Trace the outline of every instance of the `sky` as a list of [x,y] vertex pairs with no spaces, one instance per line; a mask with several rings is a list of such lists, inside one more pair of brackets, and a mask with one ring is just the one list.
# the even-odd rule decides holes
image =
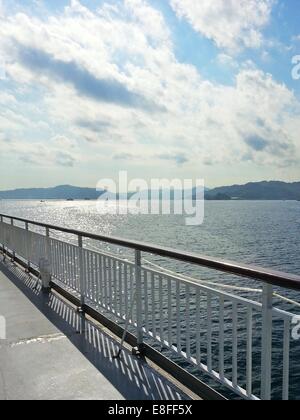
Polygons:
[[300,179],[300,29],[300,0],[7,0],[0,0],[0,190],[23,187],[46,187],[63,184],[93,187],[103,178],[117,179],[119,171],[127,170],[129,178],[204,179],[207,187],[245,183],[250,181],[273,180],[295,181]]

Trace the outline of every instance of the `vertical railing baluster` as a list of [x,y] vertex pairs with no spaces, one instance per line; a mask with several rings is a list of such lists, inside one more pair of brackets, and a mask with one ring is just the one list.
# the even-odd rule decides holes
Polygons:
[[118,299],[117,280],[117,275],[116,260],[112,259],[111,260],[110,269],[112,273],[113,282],[114,298],[114,305],[113,303],[114,308],[114,312],[117,316]]
[[93,279],[92,290],[92,294],[93,302],[97,303],[97,260],[96,253],[93,252]]
[[252,375],[253,365],[252,347],[253,333],[253,312],[252,307],[249,306],[247,310],[247,342],[246,363],[246,384],[247,396],[251,398],[252,392],[252,379],[253,373]]
[[162,277],[163,276],[159,275],[159,330],[160,340],[163,345],[164,341],[164,325],[163,306],[163,286]]
[[[14,250],[12,248],[12,262],[14,262],[15,261],[15,257],[16,255]],[[11,218],[11,226],[14,226],[14,220],[15,219]]]
[[134,303],[134,298],[136,298],[135,292],[136,288],[136,278],[135,267],[131,265],[130,266],[130,302],[129,307],[130,305],[132,315],[131,319],[133,324],[136,323],[136,306]]
[[57,242],[58,248],[57,250],[58,256],[57,266],[59,275],[59,279],[62,283],[63,282],[62,269],[62,246],[61,242]]
[[88,296],[89,284],[89,254],[88,250],[84,250],[86,251],[82,251],[82,259],[84,270],[84,298],[85,300]]
[[72,245],[70,245],[70,274],[72,281],[72,286],[75,291],[77,291],[76,277],[74,267],[74,262],[75,258],[74,253],[74,246]]
[[128,270],[129,268],[127,263],[124,263],[124,284],[125,302],[125,310],[124,315],[125,313],[125,319],[128,312],[128,289],[129,291],[128,285],[128,281],[129,277],[128,274]]
[[87,257],[87,263],[86,268],[87,266],[87,272],[85,284],[86,288],[85,287],[86,293],[86,297],[89,297],[87,298],[92,299],[92,293],[93,267],[93,258],[92,251],[91,253],[88,249],[86,253]]
[[[78,270],[79,260],[77,260],[77,253],[78,249],[75,245],[70,245],[70,272],[72,287],[77,293],[80,289],[79,288],[78,281],[79,283]],[[55,247],[56,247],[55,243],[52,243],[52,248],[53,248],[52,252],[54,256],[55,253]]]
[[120,262],[118,262],[118,269],[117,274],[118,272],[119,286],[119,311],[120,317],[122,317],[123,309],[123,288],[123,274],[122,276],[123,270],[123,264]]
[[233,387],[235,388],[237,387],[238,377],[238,324],[238,306],[236,302],[234,301],[232,305],[232,379]]
[[168,333],[168,339],[169,347],[172,347],[172,291],[171,284],[171,280],[169,277],[168,282],[168,325],[167,329]]
[[76,285],[74,280],[73,271],[73,246],[70,244],[68,244],[68,256],[69,260],[68,261],[68,265],[70,281],[73,290],[76,290]]
[[53,254],[52,258],[53,270],[54,275],[57,279],[58,275],[57,270],[57,245],[56,240],[54,240],[53,245]]
[[90,269],[89,286],[89,296],[92,301],[93,301],[94,297],[94,261],[94,253],[90,251],[89,250],[90,260],[89,258],[90,264]]
[[100,305],[103,303],[103,291],[101,283],[101,277],[102,279],[101,272],[101,255],[99,254],[97,254],[97,304]]
[[143,350],[142,349],[143,341],[143,326],[142,303],[142,293],[141,274],[141,270],[142,260],[141,251],[137,250],[135,250],[135,268],[136,278],[135,276],[136,284],[136,299],[137,321],[137,346],[139,351]]
[[62,279],[65,284],[69,285],[67,281],[66,282],[65,269],[65,244],[63,241],[61,244],[61,258],[62,274]]
[[70,245],[68,242],[66,245],[66,268],[68,281],[72,289],[73,289],[73,281],[71,273],[71,263],[70,265],[71,259]]
[[93,293],[94,287],[94,253],[90,251],[89,252],[89,260],[90,268],[89,285],[89,296],[92,301],[93,301],[94,291]]
[[146,270],[145,269],[143,273],[144,289],[144,303],[145,321],[145,327],[147,332],[149,332],[149,307],[148,284],[148,274]]
[[207,293],[207,367],[209,372],[213,371],[212,370],[212,306],[211,293],[209,290]]
[[[27,270],[29,274],[31,270],[31,268],[30,255],[30,251],[29,242],[30,241],[26,240],[26,246],[27,258],[28,256],[27,261]],[[29,229],[29,223],[27,222],[25,222],[25,229],[28,235]],[[2,217],[1,220],[2,222]]]
[[185,292],[186,296],[185,297],[185,305],[186,305],[185,309],[186,315],[185,313],[186,325],[186,329],[185,327],[186,335],[186,356],[189,361],[191,357],[191,338],[190,313],[190,288],[189,284],[186,284],[186,288]]
[[61,274],[62,282],[66,284],[67,284],[65,280],[64,262],[64,244],[62,241],[60,244],[60,260],[61,270]]
[[72,287],[73,289],[73,281],[70,270],[70,263],[71,259],[70,254],[70,246],[68,243],[66,246],[66,267],[68,282],[71,288]]
[[96,255],[93,251],[92,255],[93,257],[93,269],[92,274],[93,272],[92,281],[92,299],[96,304],[97,302],[96,298],[97,296],[97,275],[96,277],[97,270],[96,259]]
[[105,263],[106,269],[108,282],[109,288],[109,309],[112,313],[113,309],[113,294],[112,283],[112,279],[110,265],[110,257],[108,257],[104,260],[106,260],[106,265]]
[[284,322],[284,333],[283,354],[283,390],[282,397],[285,401],[289,400],[289,380],[290,374],[289,376],[290,362],[290,333],[291,323],[290,319],[286,319]]
[[198,286],[196,293],[196,360],[198,365],[202,364],[201,363],[201,296],[199,287]]
[[102,255],[101,257],[102,265],[102,273],[103,281],[104,297],[104,301],[105,309],[109,308],[108,307],[108,284],[107,279],[106,262],[106,257]]
[[60,270],[61,280],[64,284],[65,283],[64,270],[64,265],[63,248],[63,244],[64,243],[60,242],[59,255],[60,253]]
[[152,312],[152,325],[153,337],[156,338],[156,310],[155,291],[155,277],[153,273],[151,273],[151,288]]
[[180,286],[180,282],[178,279],[176,282],[176,304],[177,324],[177,345],[178,353],[181,353],[182,351],[181,338],[181,305]]
[[222,295],[219,299],[219,372],[221,379],[224,379],[224,298]]
[[79,271],[80,291],[80,298],[81,310],[84,306],[85,302],[85,286],[84,271],[83,252],[83,238],[80,234],[78,237],[78,241],[79,261]]
[[45,267],[44,267],[46,271],[41,277],[42,281],[42,285],[43,289],[49,289],[50,287],[51,276],[53,275],[52,270],[51,252],[50,245],[50,230],[47,226],[46,228],[44,245],[45,244],[44,250],[45,254],[44,256],[45,260]]
[[272,320],[273,300],[273,286],[265,283],[263,287],[262,312],[262,343],[261,382],[261,396],[262,400],[271,400],[271,380],[272,358],[272,328],[273,324]]
[[78,251],[77,248],[73,246],[73,268],[74,286],[76,291],[78,292],[79,290],[79,283],[78,268],[77,251]]
[[93,254],[92,252],[88,250],[87,252],[88,254],[88,274],[87,278],[88,280],[86,283],[86,297],[87,297],[91,300],[93,300],[92,288],[93,284]]

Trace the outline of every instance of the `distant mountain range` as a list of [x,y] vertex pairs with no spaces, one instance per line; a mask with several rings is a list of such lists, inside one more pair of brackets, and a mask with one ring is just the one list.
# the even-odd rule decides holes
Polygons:
[[[300,200],[300,182],[290,183],[276,181],[249,183],[245,185],[237,185],[220,187],[209,190],[205,188],[205,198],[208,200],[293,200]],[[54,199],[71,200],[96,200],[106,191],[96,191],[96,189],[78,187],[67,185],[63,185],[52,188],[45,188],[19,189],[7,191],[0,191],[0,199],[15,199],[48,200]],[[196,194],[194,189],[191,195],[194,199]],[[144,192],[143,197],[147,197],[149,192]],[[119,198],[127,198],[124,194]],[[112,199],[114,194],[109,194]],[[171,196],[174,197],[174,191]]]
[[37,199],[40,200],[63,199],[83,199],[94,200],[98,198],[104,191],[102,193],[92,188],[84,188],[67,185],[64,185],[51,188],[37,188],[19,189],[7,191],[0,191],[0,199],[29,199],[33,200]]
[[242,200],[300,200],[300,182],[290,183],[275,181],[264,181],[262,182],[249,183],[245,185],[238,185],[219,187],[206,192],[206,199],[211,200],[215,199],[224,200],[229,200],[233,199]]
[[[63,185],[50,188],[38,188],[18,189],[6,191],[0,191],[0,199],[33,200],[50,200],[54,199],[61,200],[95,200],[101,197],[105,192],[105,199],[107,198],[112,200],[117,198],[115,194],[111,192],[103,190],[98,190],[91,188],[86,188],[67,185]],[[149,190],[140,191],[140,199],[147,199],[151,197]],[[132,196],[135,193],[121,193],[116,195],[118,199],[125,199]],[[178,191],[171,190],[171,200],[178,196]],[[162,192],[154,192],[153,190],[152,194],[161,198],[163,196]],[[188,196],[192,197],[194,190],[186,191]],[[205,192],[207,192],[208,188],[205,188]]]

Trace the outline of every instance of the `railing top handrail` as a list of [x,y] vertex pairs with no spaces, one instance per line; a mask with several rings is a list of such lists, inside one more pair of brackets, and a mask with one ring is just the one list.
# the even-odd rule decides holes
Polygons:
[[295,290],[300,290],[300,276],[263,268],[251,265],[241,264],[221,259],[204,256],[189,252],[176,250],[166,247],[157,246],[152,244],[119,238],[90,233],[68,228],[60,227],[53,225],[34,221],[4,214],[0,214],[0,217],[10,219],[53,230],[104,242],[135,250],[173,259],[184,262],[193,264],[242,277],[250,278],[277,286]]

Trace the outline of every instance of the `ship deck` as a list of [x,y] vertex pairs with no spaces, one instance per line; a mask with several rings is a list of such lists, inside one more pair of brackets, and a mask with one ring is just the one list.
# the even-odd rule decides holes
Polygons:
[[35,278],[25,273],[10,262],[0,262],[0,316],[6,319],[6,340],[0,340],[0,400],[54,400],[59,399],[90,400],[186,400],[190,398],[177,384],[145,360],[132,355],[129,349],[125,349],[120,359],[112,358],[118,348],[118,341],[105,328],[82,316],[72,306],[56,293],[43,294]]

